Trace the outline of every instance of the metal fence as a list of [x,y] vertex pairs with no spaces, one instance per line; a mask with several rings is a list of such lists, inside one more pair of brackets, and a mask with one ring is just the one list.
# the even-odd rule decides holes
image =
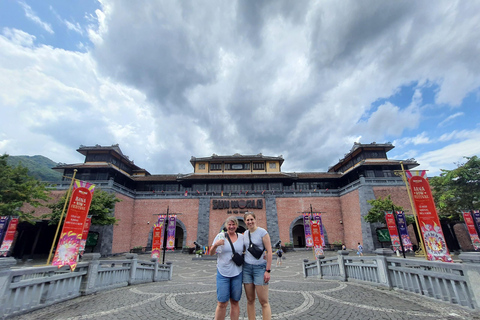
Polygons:
[[83,255],[83,262],[79,263],[73,272],[67,267],[58,268],[54,266],[37,267],[17,269],[10,269],[16,263],[13,258],[0,259],[0,320],[9,316],[18,315],[81,296],[91,294],[99,291],[148,282],[172,280],[172,264],[161,265],[155,258],[150,261],[139,261],[136,254],[128,254],[126,260],[99,260],[101,254],[95,253]]
[[462,253],[459,257],[463,263],[455,263],[435,262],[416,259],[405,259],[392,257],[393,251],[386,249],[376,249],[376,256],[348,257],[348,251],[338,251],[338,256],[325,259],[322,258],[313,262],[304,259],[303,266],[305,277],[317,276],[323,279],[331,279],[345,281],[354,281],[389,287],[391,289],[401,290],[474,309],[480,310],[480,253]]

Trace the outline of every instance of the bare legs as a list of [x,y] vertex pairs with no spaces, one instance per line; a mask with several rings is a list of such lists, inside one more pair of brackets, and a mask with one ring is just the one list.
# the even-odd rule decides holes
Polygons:
[[[225,319],[227,306],[228,306],[228,302],[217,302],[217,305],[215,313],[215,318],[216,320],[221,319]],[[230,312],[230,319],[233,320],[238,320],[240,311],[239,308],[239,302],[231,299],[230,300],[231,307]]]
[[262,307],[262,319],[267,320],[271,320],[271,310],[270,305],[268,299],[268,285],[258,286],[253,285],[255,284],[244,284],[245,292],[247,300],[247,314],[249,320],[254,320],[256,316],[255,313],[255,299],[257,294],[260,303]]

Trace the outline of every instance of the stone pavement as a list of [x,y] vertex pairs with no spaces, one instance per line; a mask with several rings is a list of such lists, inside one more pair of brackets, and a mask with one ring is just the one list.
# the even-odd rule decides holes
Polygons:
[[[471,310],[412,294],[348,282],[342,282],[322,280],[315,277],[303,278],[302,263],[303,259],[313,259],[311,251],[286,252],[282,267],[275,267],[275,258],[273,264],[269,291],[273,319],[432,319],[480,319],[480,314]],[[216,288],[215,284],[216,264],[215,260],[192,260],[192,255],[177,253],[167,253],[166,260],[173,263],[173,281],[152,283],[126,287],[77,298],[10,319],[187,319],[213,319],[216,305]],[[246,300],[244,293],[240,302],[240,319],[246,319]],[[257,319],[261,319],[261,308],[257,301]],[[138,259],[149,259],[148,255],[140,255]]]

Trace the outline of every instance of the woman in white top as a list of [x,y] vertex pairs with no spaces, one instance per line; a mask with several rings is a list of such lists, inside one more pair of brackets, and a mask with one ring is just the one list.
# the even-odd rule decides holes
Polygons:
[[270,237],[266,230],[256,225],[256,218],[254,213],[248,212],[243,216],[248,229],[244,234],[245,247],[249,249],[250,241],[264,252],[258,260],[247,250],[245,252],[245,259],[243,271],[243,280],[247,302],[247,308],[248,320],[256,319],[255,304],[256,294],[262,307],[262,318],[267,320],[271,319],[271,310],[268,297],[268,284],[270,280],[270,275],[272,259],[272,249]]
[[217,305],[215,313],[215,319],[225,319],[226,310],[229,300],[231,305],[230,316],[231,319],[239,319],[239,303],[242,293],[242,266],[237,266],[232,259],[232,248],[226,236],[228,235],[237,253],[242,254],[244,242],[242,234],[237,234],[238,221],[234,216],[229,216],[224,225],[227,230],[227,233],[222,232],[217,235],[214,240],[210,251],[210,255],[217,254],[217,275],[216,279],[217,287]]

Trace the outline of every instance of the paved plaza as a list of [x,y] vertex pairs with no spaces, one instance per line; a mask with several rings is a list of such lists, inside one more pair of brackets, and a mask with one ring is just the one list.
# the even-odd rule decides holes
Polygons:
[[[480,314],[465,308],[455,306],[420,296],[371,286],[345,282],[322,280],[315,277],[304,278],[302,268],[303,259],[313,259],[311,251],[286,252],[282,267],[275,267],[275,258],[272,268],[270,287],[270,302],[272,310],[272,319],[448,319],[480,319]],[[216,260],[192,260],[192,255],[177,253],[167,253],[166,260],[173,263],[173,281],[152,283],[121,288],[78,298],[26,314],[11,319],[188,319],[213,319],[216,305],[216,288],[215,284]],[[245,294],[240,301],[240,319],[247,319]],[[261,308],[257,301],[257,319],[261,319]],[[149,259],[148,255],[141,255],[138,259]]]

